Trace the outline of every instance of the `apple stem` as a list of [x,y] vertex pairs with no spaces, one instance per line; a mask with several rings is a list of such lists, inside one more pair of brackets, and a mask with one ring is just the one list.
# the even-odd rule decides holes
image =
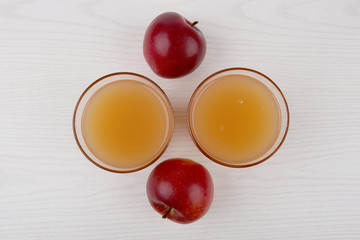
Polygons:
[[164,219],[166,219],[168,215],[172,209],[173,208],[169,208],[167,212],[161,217]]
[[198,24],[199,21],[195,21],[190,25],[192,26],[196,26],[194,25]]

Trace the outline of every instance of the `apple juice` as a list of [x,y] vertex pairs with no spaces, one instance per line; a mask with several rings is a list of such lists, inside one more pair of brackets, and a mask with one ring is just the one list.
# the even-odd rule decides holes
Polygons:
[[266,153],[274,144],[279,134],[281,125],[281,114],[277,100],[271,91],[263,83],[252,77],[239,74],[232,74],[230,75],[220,76],[209,83],[202,86],[193,98],[192,104],[189,107],[189,121],[190,127],[194,140],[202,151],[211,158],[226,165],[245,165],[256,159]]
[[132,80],[121,80],[112,82],[105,85],[96,91],[87,103],[82,116],[82,132],[86,144],[90,151],[99,159],[106,164],[118,169],[134,169],[145,165],[149,162],[157,158],[164,150],[169,139],[171,124],[168,107],[164,104],[165,100],[153,89],[144,83]]

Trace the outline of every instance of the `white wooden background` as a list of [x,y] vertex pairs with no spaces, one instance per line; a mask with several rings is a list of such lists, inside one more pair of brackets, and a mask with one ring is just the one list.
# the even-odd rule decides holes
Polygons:
[[[264,0],[245,1],[165,0],[138,1],[92,0],[71,1],[45,0],[0,0],[0,239],[253,239],[259,240],[318,239],[360,240],[360,0],[289,1],[285,0],[272,1]],[[192,143],[187,130],[185,114],[188,101],[194,89],[206,77],[217,70],[236,66],[253,68],[266,74],[276,82],[286,95],[291,113],[290,129],[285,143],[275,156],[260,165],[244,169],[232,169],[215,164],[203,156]],[[104,75],[118,71],[133,71],[151,78],[163,88],[172,101],[176,119],[174,136],[168,150],[156,163],[144,170],[130,174],[114,174],[96,167],[81,154],[73,138],[71,121],[74,107],[80,94],[91,82]],[[212,174],[215,186],[215,196],[211,209],[204,218],[190,225],[180,225],[163,219],[151,208],[146,196],[145,185],[150,171],[160,162],[171,157],[184,157],[191,158],[205,165]],[[168,80],[156,76],[147,65],[142,54],[142,43],[144,32],[153,18],[165,11],[176,11],[187,17],[190,21],[199,20],[198,26],[206,37],[208,45],[206,56],[201,66],[193,73],[183,78]]]

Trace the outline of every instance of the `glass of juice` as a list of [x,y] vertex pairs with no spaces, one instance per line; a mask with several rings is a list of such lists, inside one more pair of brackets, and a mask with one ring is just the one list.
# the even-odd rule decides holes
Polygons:
[[192,96],[189,103],[187,116],[188,120],[189,130],[193,140],[201,152],[210,159],[220,164],[231,167],[248,167],[261,163],[273,155],[279,148],[282,144],[286,136],[289,125],[289,112],[287,103],[283,94],[277,85],[269,78],[263,74],[254,70],[245,68],[231,68],[222,70],[213,74],[207,78],[197,87]]
[[73,120],[73,128],[76,141],[83,154],[93,163],[99,167],[109,171],[122,173],[129,172],[133,172],[144,168],[148,166],[158,159],[163,153],[169,144],[173,131],[174,120],[172,107],[168,98],[161,88],[151,80],[143,76],[134,73],[122,72],[107,75],[93,82],[83,93],[80,97],[75,108]]

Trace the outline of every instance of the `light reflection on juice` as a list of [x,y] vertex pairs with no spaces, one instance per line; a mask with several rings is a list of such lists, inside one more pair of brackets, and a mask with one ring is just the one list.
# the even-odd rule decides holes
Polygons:
[[197,144],[202,151],[211,158],[226,165],[245,165],[262,156],[273,146],[277,139],[281,128],[281,114],[278,102],[270,89],[261,82],[254,78],[249,76],[238,74],[230,74],[221,76],[202,86],[193,96],[193,101],[189,107],[189,119],[190,129],[194,139]]

